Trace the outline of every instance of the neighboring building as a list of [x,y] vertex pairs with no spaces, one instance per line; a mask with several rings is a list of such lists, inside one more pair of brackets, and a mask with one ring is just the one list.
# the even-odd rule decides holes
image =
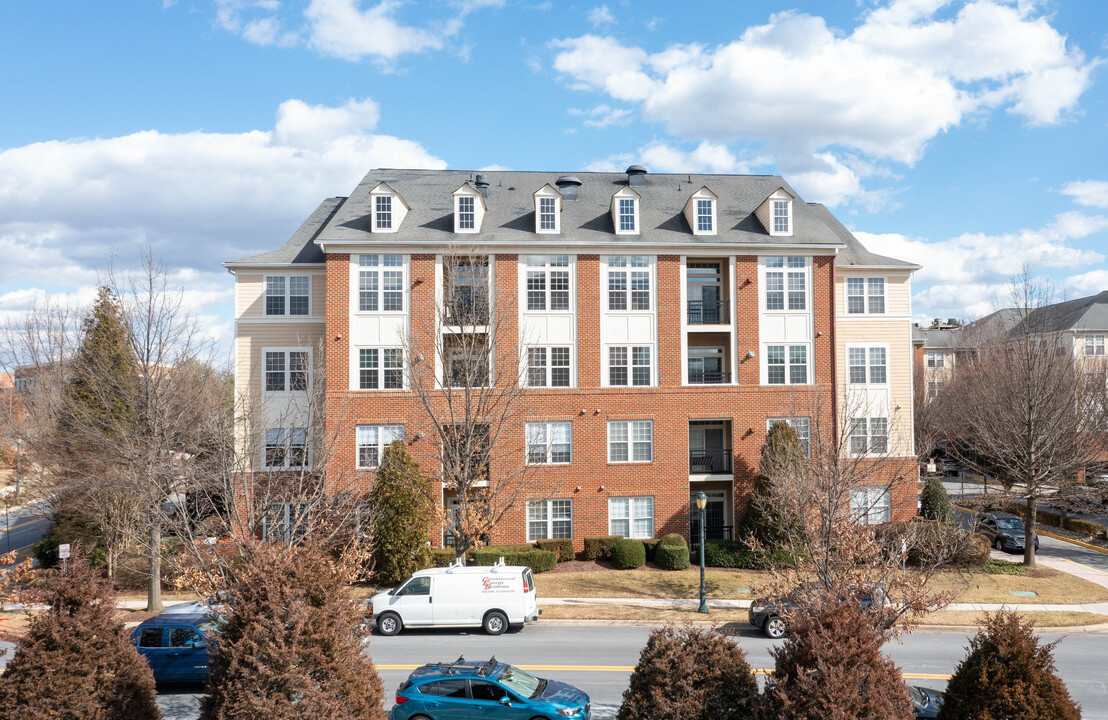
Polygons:
[[[408,382],[407,334],[483,332],[479,323],[452,323],[451,315],[497,317],[521,329],[501,342],[521,360],[529,398],[514,440],[527,448],[547,486],[558,488],[496,529],[493,543],[571,536],[579,549],[585,536],[613,534],[647,537],[690,532],[690,497],[703,489],[709,496],[706,526],[709,536],[728,537],[750,491],[769,423],[788,419],[805,441],[815,427],[865,420],[866,433],[851,447],[881,463],[885,455],[912,457],[909,277],[916,266],[870,254],[823,206],[806,204],[780,176],[650,174],[634,165],[622,174],[384,170],[370,171],[349,197],[326,199],[282,249],[225,264],[236,277],[237,390],[263,419],[239,434],[258,470],[281,470],[312,463],[311,421],[303,415],[314,363],[325,360],[327,436],[337,440],[330,464],[363,474],[368,484],[380,452],[393,438],[404,438],[420,460],[427,418]],[[914,477],[867,517],[873,522],[915,514]],[[444,340],[441,356],[415,358],[433,364],[440,382],[449,382],[458,361]],[[847,383],[859,350],[865,351],[866,382]],[[864,397],[862,417],[839,418],[836,407]],[[451,542],[446,526],[438,542]]]

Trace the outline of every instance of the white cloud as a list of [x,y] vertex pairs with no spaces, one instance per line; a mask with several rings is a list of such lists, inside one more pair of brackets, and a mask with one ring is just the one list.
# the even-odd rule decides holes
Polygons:
[[584,125],[600,129],[613,125],[627,125],[631,120],[630,116],[632,111],[628,109],[614,108],[606,104],[601,104],[587,111],[571,108],[568,112],[573,115],[585,116]]
[[1079,181],[1069,183],[1062,188],[1061,193],[1072,197],[1079,205],[1102,208],[1108,208],[1108,181]]
[[[956,12],[949,12],[950,0],[896,0],[868,13],[850,33],[829,28],[824,19],[792,10],[772,15],[766,24],[747,28],[738,40],[716,47],[676,44],[654,54],[606,36],[590,35],[552,41],[555,68],[577,89],[599,92],[626,103],[636,103],[645,119],[663,124],[670,133],[690,141],[763,143],[774,155],[822,159],[825,169],[809,169],[806,182],[830,193],[820,200],[865,195],[861,182],[843,167],[846,155],[855,152],[871,161],[913,164],[924,155],[928,142],[970,118],[1000,107],[1032,124],[1056,123],[1075,107],[1099,61],[1089,61],[1028,4],[1014,5],[1003,0],[977,0],[961,3]],[[783,156],[782,172],[805,172],[804,167],[790,167]]]
[[366,10],[361,10],[359,0],[313,0],[304,13],[311,26],[309,44],[323,54],[354,61],[369,57],[384,60],[392,60],[403,54],[442,49],[445,38],[455,34],[460,27],[458,22],[449,23],[434,31],[402,25],[393,17],[400,3],[389,0],[384,0]]
[[706,142],[701,143],[691,151],[686,151],[663,142],[653,142],[641,148],[634,153],[620,153],[588,164],[584,170],[594,172],[620,172],[632,164],[644,164],[650,171],[657,172],[749,173],[750,169],[746,164],[739,161],[725,146]]
[[1062,284],[1066,297],[1072,299],[1090,296],[1108,290],[1108,270],[1102,269],[1098,269],[1065,278]]
[[616,23],[616,19],[610,10],[607,5],[601,5],[592,9],[588,14],[588,20],[594,27],[598,27],[602,25],[610,25]]
[[347,194],[371,167],[445,167],[445,163],[414,141],[373,133],[381,110],[373,100],[350,100],[338,107],[312,106],[295,99],[280,104],[274,129],[230,133],[190,132],[171,134],[150,130],[117,137],[41,142],[0,151],[0,274],[0,286],[20,291],[37,288],[46,293],[70,293],[95,285],[97,274],[115,258],[121,266],[135,263],[139,248],[149,247],[175,272],[194,271],[189,289],[197,311],[229,301],[230,280],[220,266],[223,261],[279,247],[324,197]]

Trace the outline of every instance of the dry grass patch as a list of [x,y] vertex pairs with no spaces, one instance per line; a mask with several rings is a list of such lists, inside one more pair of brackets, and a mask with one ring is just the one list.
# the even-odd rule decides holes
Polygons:
[[[969,603],[1015,603],[1084,604],[1108,601],[1108,588],[1060,571],[1042,567],[1017,575],[948,572],[935,575],[928,586],[934,590],[952,590],[956,596],[952,602]],[[1014,590],[1036,592],[1036,597],[1020,597],[1010,594]]]
[[[643,570],[545,573],[534,576],[539,597],[568,598],[699,598],[699,568],[693,567],[682,571]],[[739,588],[755,589],[768,580],[768,575],[763,572],[708,568],[706,572],[706,588],[708,597],[725,599],[746,598],[754,595],[737,593]]]
[[701,621],[716,623],[740,623],[749,627],[747,610],[731,609],[713,609],[706,615],[698,613],[696,607],[684,608],[661,608],[634,606],[604,605],[540,605],[543,620],[561,620],[565,619],[588,620],[635,620],[679,623]]
[[[1032,621],[1037,628],[1067,627],[1098,624],[1108,622],[1108,616],[1094,613],[1065,611],[1059,612],[1032,611],[1019,613],[1023,617]],[[979,611],[955,611],[945,610],[929,614],[922,619],[921,626],[935,625],[978,626],[984,614]]]

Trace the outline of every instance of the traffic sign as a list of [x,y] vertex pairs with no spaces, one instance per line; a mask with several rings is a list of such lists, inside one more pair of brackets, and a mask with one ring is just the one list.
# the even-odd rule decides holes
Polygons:
[[59,559],[68,559],[70,556],[70,544],[60,544],[58,548]]

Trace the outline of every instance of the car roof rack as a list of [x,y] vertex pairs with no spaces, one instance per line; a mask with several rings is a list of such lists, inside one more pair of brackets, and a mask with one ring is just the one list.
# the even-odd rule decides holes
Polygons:
[[431,670],[437,670],[448,675],[464,672],[475,672],[478,676],[486,677],[495,670],[500,663],[496,660],[495,656],[491,657],[487,662],[481,663],[479,661],[467,662],[463,655],[453,662],[446,662],[430,663],[422,667]]

